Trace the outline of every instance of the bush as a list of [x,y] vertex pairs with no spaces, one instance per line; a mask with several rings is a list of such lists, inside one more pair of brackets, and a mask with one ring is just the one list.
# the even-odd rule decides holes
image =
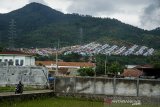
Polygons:
[[94,71],[91,67],[87,68],[80,68],[78,71],[79,75],[82,76],[94,76],[95,72]]

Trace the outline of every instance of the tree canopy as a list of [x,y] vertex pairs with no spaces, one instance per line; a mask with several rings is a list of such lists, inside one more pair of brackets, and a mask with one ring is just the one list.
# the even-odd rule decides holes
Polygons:
[[93,68],[89,67],[90,68],[80,68],[78,71],[79,75],[82,76],[94,76],[95,74],[95,70],[94,72]]

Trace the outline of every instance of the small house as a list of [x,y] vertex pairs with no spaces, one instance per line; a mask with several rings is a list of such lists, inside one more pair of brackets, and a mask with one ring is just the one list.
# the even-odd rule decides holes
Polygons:
[[8,64],[10,66],[34,66],[35,64],[35,57],[32,55],[20,52],[0,52],[0,62],[4,62]]

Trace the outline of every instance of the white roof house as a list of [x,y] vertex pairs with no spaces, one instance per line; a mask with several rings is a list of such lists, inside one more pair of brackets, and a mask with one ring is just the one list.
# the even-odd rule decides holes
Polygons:
[[35,64],[35,57],[33,55],[25,54],[27,53],[17,52],[0,52],[0,62],[6,62],[9,64],[7,65],[20,66],[34,66]]

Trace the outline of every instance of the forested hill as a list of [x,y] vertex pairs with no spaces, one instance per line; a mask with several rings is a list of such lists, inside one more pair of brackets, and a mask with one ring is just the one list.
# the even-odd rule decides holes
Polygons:
[[13,18],[16,22],[16,34],[17,34],[14,38],[16,47],[53,47],[56,43],[57,45],[57,40],[60,40],[60,44],[63,45],[70,45],[91,42],[93,41],[106,42],[117,44],[133,44],[135,43],[140,45],[144,45],[155,48],[160,49],[160,32],[156,30],[148,31],[126,24],[123,23],[115,19],[105,18],[97,18],[86,15],[70,14],[66,14],[62,13],[44,5],[36,3],[32,3],[27,5],[20,9],[11,12],[6,14],[0,14],[0,37],[1,45],[7,46],[8,44],[8,39],[9,23]]
[[159,27],[155,29],[150,31],[152,33],[150,34],[160,35],[160,27]]

